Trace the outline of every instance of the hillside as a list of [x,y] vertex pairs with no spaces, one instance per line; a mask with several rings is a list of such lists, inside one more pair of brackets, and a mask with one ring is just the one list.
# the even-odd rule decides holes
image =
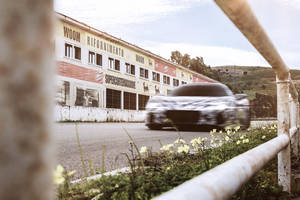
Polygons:
[[[274,71],[271,68],[255,66],[256,67],[248,66],[219,66],[217,67],[212,67],[212,69],[218,72],[220,82],[224,83],[230,87],[235,93],[244,93],[248,94],[250,100],[254,99],[257,93],[264,94],[270,96],[276,96],[276,80]],[[300,70],[291,70],[292,79],[296,85],[296,86],[300,92]]]

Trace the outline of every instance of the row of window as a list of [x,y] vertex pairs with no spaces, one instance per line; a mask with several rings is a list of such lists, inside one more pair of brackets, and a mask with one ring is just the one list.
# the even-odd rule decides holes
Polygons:
[[[80,60],[81,60],[81,48],[65,43],[65,56],[70,58],[74,58]],[[91,51],[89,51],[88,59],[90,64],[96,64],[94,65],[102,66],[102,55]],[[108,57],[108,65],[109,69],[114,69],[112,70],[120,71],[120,60]],[[135,65],[129,64],[131,63],[125,63],[126,71],[127,74],[135,75]],[[147,79],[149,78],[149,70],[144,68],[140,67],[140,77]],[[152,80],[157,82],[161,82],[160,73],[154,72],[152,72]],[[163,75],[163,83],[169,85],[170,85],[170,77],[165,75]],[[173,79],[173,86],[179,86],[179,80],[174,78]],[[182,81],[182,84],[186,84],[188,82]]]
[[[123,102],[121,102],[121,91],[117,90],[110,89],[106,89],[106,108],[116,108],[120,109],[121,107],[121,103],[123,103],[123,108],[125,109],[132,110],[136,110],[137,103],[136,100],[137,94],[133,93],[125,92],[124,91]],[[149,99],[149,96],[145,95],[138,94],[138,110],[145,110],[146,104]]]

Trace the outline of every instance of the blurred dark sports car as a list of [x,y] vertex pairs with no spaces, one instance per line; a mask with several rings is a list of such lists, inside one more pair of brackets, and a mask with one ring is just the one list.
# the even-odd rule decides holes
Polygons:
[[246,94],[238,94],[234,95],[226,85],[219,83],[198,83],[196,84],[187,84],[174,89],[169,96],[153,96],[148,102],[146,108],[146,126],[151,129],[159,129],[170,126],[182,127],[192,125],[210,125],[222,128],[229,125],[238,124],[243,128],[248,128],[250,124],[250,113],[249,102]]

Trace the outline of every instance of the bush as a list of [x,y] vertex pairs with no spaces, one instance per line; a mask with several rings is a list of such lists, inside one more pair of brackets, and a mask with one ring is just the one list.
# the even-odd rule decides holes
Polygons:
[[[130,156],[126,154],[131,171],[130,173],[120,173],[116,175],[101,176],[99,179],[74,184],[70,184],[70,174],[66,172],[62,174],[66,177],[64,183],[60,182],[57,190],[57,199],[91,199],[95,200],[120,199],[150,199],[179,185],[188,180],[252,148],[271,139],[276,136],[277,130],[276,124],[268,127],[264,127],[242,131],[238,127],[234,128],[228,128],[218,132],[215,130],[211,131],[211,138],[196,138],[187,143],[182,138],[178,138],[173,144],[169,144],[162,146],[159,152],[153,152],[143,146],[139,151],[133,141],[130,144]],[[289,195],[283,192],[277,183],[277,173],[276,160],[274,160],[258,173],[231,198],[234,199],[289,199]]]

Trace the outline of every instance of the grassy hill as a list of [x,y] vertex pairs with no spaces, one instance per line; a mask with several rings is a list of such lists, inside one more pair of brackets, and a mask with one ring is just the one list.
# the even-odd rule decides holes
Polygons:
[[[219,66],[217,67],[212,67],[213,70],[218,71],[220,82],[224,83],[230,87],[235,93],[244,93],[248,94],[250,100],[254,99],[256,93],[265,94],[271,96],[276,96],[276,77],[274,72],[271,68],[255,66],[256,67],[248,66]],[[291,75],[298,90],[300,93],[300,70],[291,70]]]

